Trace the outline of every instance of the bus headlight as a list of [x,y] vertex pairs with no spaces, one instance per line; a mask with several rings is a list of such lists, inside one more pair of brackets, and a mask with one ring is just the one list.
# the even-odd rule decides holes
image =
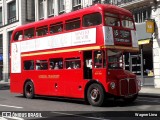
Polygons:
[[115,89],[115,83],[113,82],[110,83],[110,88],[113,89]]

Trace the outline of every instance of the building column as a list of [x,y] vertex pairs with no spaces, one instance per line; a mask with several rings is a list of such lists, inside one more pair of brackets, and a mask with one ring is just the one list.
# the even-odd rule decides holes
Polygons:
[[72,1],[70,0],[66,0],[65,3],[65,12],[67,13],[71,12],[72,8]]
[[58,0],[53,1],[55,2],[54,5],[54,16],[58,16]]
[[39,9],[39,7],[38,4],[39,6],[38,2],[39,4],[38,0],[35,0],[35,21],[39,21],[39,11],[38,13]]
[[48,8],[47,10],[48,6],[48,1],[46,0],[44,0],[43,4],[44,14],[44,19],[47,19],[48,17]]
[[6,30],[3,31],[5,31],[3,35],[3,74],[2,72],[3,76],[3,80],[6,82],[9,82],[9,55],[8,46],[9,42],[8,44],[8,39],[9,39],[7,34],[8,34]]
[[153,35],[153,60],[154,76],[154,82],[155,88],[160,88],[160,14],[159,16],[160,10],[160,5],[156,6],[154,6],[156,5],[152,6],[152,19],[155,19],[155,33]]

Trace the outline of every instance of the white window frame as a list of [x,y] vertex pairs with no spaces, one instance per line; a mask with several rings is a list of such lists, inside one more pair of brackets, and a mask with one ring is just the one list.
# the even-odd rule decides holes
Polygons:
[[[12,23],[16,21],[16,16],[18,15],[16,14],[16,0],[12,1],[11,2],[7,3],[7,7],[8,7],[8,22],[9,24]],[[15,6],[14,6],[15,8],[14,9],[15,9],[15,16],[11,15],[11,12],[10,9],[11,7],[10,8],[11,4],[13,4],[14,3]],[[12,7],[14,7],[12,6]],[[13,12],[13,11],[12,12]]]
[[63,13],[65,10],[65,0],[58,0],[58,11],[59,13]]
[[95,4],[97,3],[101,3],[101,0],[92,0],[92,3]]
[[1,22],[0,21],[0,26],[4,25],[3,24],[3,18],[2,11],[2,7],[0,7],[0,14],[1,12],[0,17],[1,18],[0,20]]
[[73,0],[73,7],[76,7],[81,5],[81,0]]
[[[146,7],[146,8],[139,9],[132,11],[132,12],[134,16],[135,22],[140,23],[145,22],[146,19],[150,19],[151,15],[151,8],[150,7]],[[144,19],[144,15],[145,13],[145,17]]]
[[39,3],[38,2],[39,7],[38,11],[39,15],[39,19],[43,19],[44,17],[44,0],[40,0],[38,1]]
[[48,0],[48,16],[54,16],[55,6],[55,0]]

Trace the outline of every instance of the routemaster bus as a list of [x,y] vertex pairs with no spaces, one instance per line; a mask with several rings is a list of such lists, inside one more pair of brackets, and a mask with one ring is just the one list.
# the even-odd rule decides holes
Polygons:
[[140,89],[139,85],[139,81],[136,77],[136,75],[128,71],[124,70],[124,52],[131,52],[138,51],[138,45],[137,43],[135,26],[132,14],[127,10],[112,5],[102,4],[97,4],[90,7],[42,20],[17,27],[12,34],[11,47],[11,63],[10,86],[11,92],[23,94],[25,97],[30,99],[35,97],[36,95],[51,96],[82,99],[94,106],[102,106],[105,100],[110,97],[116,98],[120,98],[127,102],[131,102],[136,99]]

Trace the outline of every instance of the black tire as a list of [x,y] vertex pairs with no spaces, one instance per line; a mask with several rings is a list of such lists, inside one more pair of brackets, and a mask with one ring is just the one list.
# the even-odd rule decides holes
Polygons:
[[105,97],[103,88],[101,87],[102,86],[96,83],[95,83],[91,85],[90,85],[87,91],[87,98],[89,103],[94,106],[102,106],[104,102],[104,99]]
[[132,96],[127,98],[128,97],[124,97],[123,99],[125,103],[131,103],[137,99],[138,95],[139,94],[136,94]]
[[25,97],[29,99],[33,99],[35,95],[34,92],[34,86],[32,82],[30,81],[28,81],[25,85],[24,89],[24,93]]

